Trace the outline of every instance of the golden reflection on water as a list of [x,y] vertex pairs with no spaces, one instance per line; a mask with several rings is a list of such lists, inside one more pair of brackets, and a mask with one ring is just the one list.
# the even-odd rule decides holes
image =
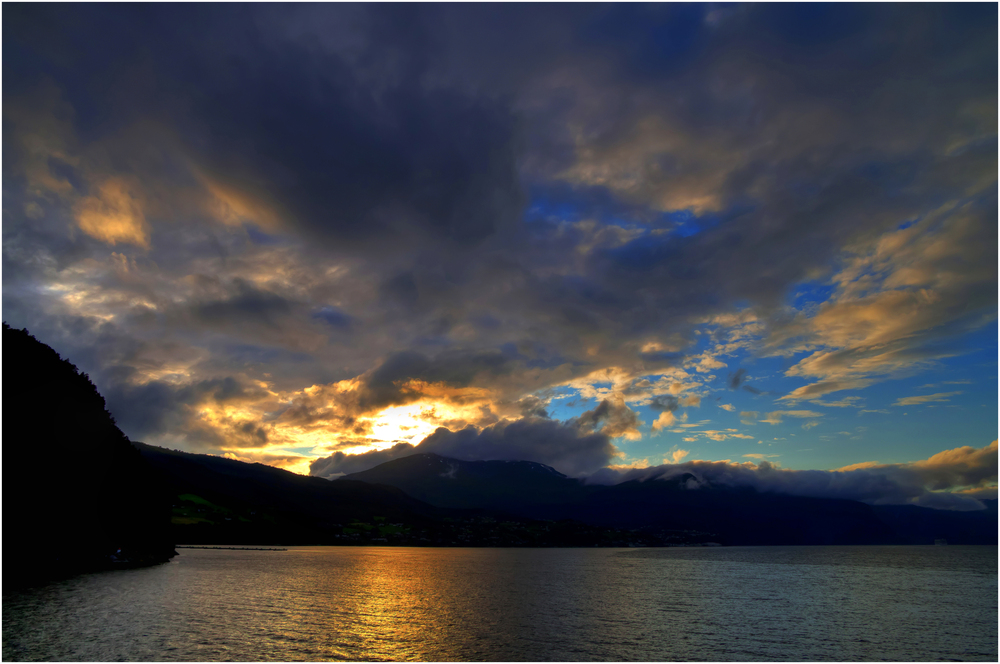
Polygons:
[[112,661],[437,661],[730,660],[739,661],[996,660],[996,547],[754,547],[710,550],[474,549],[300,547],[278,552],[185,549],[175,561],[158,567],[83,576],[19,595],[4,595],[3,660]]
[[[569,550],[549,552],[548,561],[559,573],[545,565],[525,567],[510,564],[511,550],[467,549],[362,548],[341,550],[332,569],[320,577],[308,572],[320,568],[314,565],[303,566],[303,574],[290,577],[288,592],[301,600],[307,597],[315,601],[314,610],[299,610],[286,621],[279,637],[293,643],[300,633],[320,634],[320,658],[435,661],[493,659],[498,635],[505,635],[509,645],[523,635],[542,646],[549,639],[565,638],[565,632],[556,633],[555,626],[583,628],[589,620],[585,609],[597,599],[593,587],[598,579],[592,566],[575,567],[572,560],[582,554]],[[331,561],[328,549],[294,549],[288,554],[302,557],[302,561],[323,555],[328,566]],[[532,620],[556,596],[561,610],[549,611],[545,621]],[[635,608],[622,605],[623,619]]]
[[[447,649],[452,630],[459,630],[468,639],[469,624],[476,617],[448,600],[447,596],[465,585],[456,575],[468,575],[469,556],[463,556],[461,550],[449,551],[449,565],[443,567],[432,549],[350,549],[334,568],[320,578],[308,574],[292,578],[290,592],[301,597],[308,594],[320,602],[315,611],[300,611],[291,621],[321,636],[322,659],[355,659],[363,652],[367,660],[447,660],[461,657]],[[299,549],[288,553],[303,556],[323,555],[322,551]]]

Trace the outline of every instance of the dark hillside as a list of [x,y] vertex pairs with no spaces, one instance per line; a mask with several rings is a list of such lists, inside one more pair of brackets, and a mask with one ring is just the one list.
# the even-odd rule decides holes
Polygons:
[[414,498],[395,487],[343,479],[336,481],[304,476],[268,466],[172,450],[136,443],[142,454],[169,486],[173,500],[173,533],[179,544],[205,544],[471,546],[618,546],[660,543],[655,537],[611,527],[602,527],[567,521],[556,522],[542,521],[489,509],[459,509],[431,505]]
[[424,524],[442,511],[411,498],[398,489],[359,482],[334,483],[318,478],[309,477],[261,464],[241,462],[209,455],[187,453],[136,443],[142,455],[170,487],[173,500],[173,530],[179,543],[333,544],[351,523],[391,523]]
[[995,544],[997,535],[996,501],[986,501],[986,511],[958,512],[911,506],[871,506],[857,501],[759,492],[753,489],[698,483],[690,473],[667,479],[635,480],[611,486],[585,485],[541,464],[522,461],[463,461],[430,454],[417,454],[385,462],[371,469],[336,480],[334,484],[355,480],[394,486],[419,499],[438,506],[489,509],[526,518],[559,521],[569,520],[600,528],[615,528],[647,533],[662,543],[693,543],[711,541],[723,544],[758,545],[887,544],[933,544],[937,538],[956,544]]
[[903,543],[890,528],[876,517],[871,507],[857,501],[816,498],[757,492],[753,489],[722,486],[705,486],[695,489],[685,487],[690,474],[666,480],[631,481],[602,489],[588,497],[587,501],[565,515],[599,525],[614,522],[626,527],[650,527],[677,530],[705,530],[715,533],[720,543],[735,545],[797,545],[894,544]]
[[435,454],[421,453],[389,461],[369,470],[348,475],[333,483],[354,480],[397,487],[417,499],[442,507],[494,509],[523,514],[534,514],[538,506],[575,502],[580,500],[591,491],[578,480],[569,478],[548,466],[530,461],[466,461],[448,458]]
[[873,509],[880,519],[891,527],[909,544],[933,544],[940,539],[952,544],[996,545],[998,535],[998,522],[997,499],[981,501],[986,505],[986,510],[957,512],[907,505],[888,505],[874,506]]
[[7,581],[43,579],[62,574],[114,566],[160,562],[174,554],[169,535],[169,498],[139,454],[115,424],[101,396],[86,374],[26,332],[3,325],[3,352],[4,570]]
[[683,543],[710,540],[725,544],[867,544],[900,543],[900,539],[877,517],[869,506],[853,501],[795,497],[722,487],[686,488],[690,474],[664,480],[632,481],[613,486],[587,486],[544,465],[522,461],[463,461],[430,454],[417,454],[384,463],[366,471],[349,475],[332,483],[359,480],[394,486],[433,505],[469,508],[487,508],[536,519],[569,520],[604,528],[621,528],[658,534],[662,541]]

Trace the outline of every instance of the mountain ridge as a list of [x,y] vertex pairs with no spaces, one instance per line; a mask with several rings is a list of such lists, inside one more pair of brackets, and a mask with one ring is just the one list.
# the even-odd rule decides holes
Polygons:
[[943,538],[954,543],[988,544],[996,542],[996,501],[986,501],[987,509],[981,512],[954,512],[915,506],[874,506],[854,500],[803,496],[758,491],[749,487],[713,486],[686,472],[666,478],[627,481],[614,485],[588,485],[535,462],[499,461],[463,461],[425,452],[388,461],[365,471],[346,475],[336,481],[357,480],[392,486],[433,505],[493,509],[532,519],[572,520],[600,527],[614,527],[664,533],[702,532],[728,544],[931,544]]

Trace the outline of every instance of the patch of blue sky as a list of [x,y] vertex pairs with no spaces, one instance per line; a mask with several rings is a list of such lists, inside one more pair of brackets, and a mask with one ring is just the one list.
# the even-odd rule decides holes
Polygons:
[[836,290],[837,286],[828,282],[811,281],[800,283],[790,290],[787,300],[788,304],[798,309],[811,308],[828,301]]
[[940,358],[928,364],[926,368],[908,376],[880,381],[857,393],[864,395],[868,409],[887,409],[901,399],[937,394],[962,392],[948,397],[948,402],[930,402],[940,405],[969,407],[977,411],[986,403],[993,411],[987,419],[992,423],[995,437],[997,390],[997,327],[995,323],[971,334],[963,341],[970,351],[955,356]]
[[583,398],[577,393],[570,395],[566,395],[571,398],[561,397],[550,401],[546,409],[549,414],[550,418],[561,421],[567,421],[579,416],[586,411],[592,409],[599,404],[595,399]]
[[552,182],[533,186],[529,189],[529,202],[526,208],[525,217],[527,221],[560,221],[577,222],[587,219],[592,219],[602,223],[623,226],[633,226],[638,223],[647,223],[662,215],[643,206],[638,206],[621,201],[605,187],[595,186],[574,186],[567,183]]
[[559,386],[547,391],[548,398],[554,401],[557,400],[570,399],[579,396],[579,391],[577,388],[565,386]]
[[300,454],[306,456],[314,457],[314,448],[311,446],[301,446],[299,447],[290,447],[282,448],[282,450],[291,453],[296,454]]
[[327,305],[314,310],[311,314],[312,319],[321,320],[336,328],[349,328],[352,324],[353,318],[336,307]]
[[716,214],[707,214],[700,216],[695,215],[691,210],[686,209],[668,212],[663,216],[675,235],[684,238],[691,237],[711,228],[718,226],[722,221],[722,217]]
[[586,211],[579,205],[567,200],[534,199],[528,207],[526,213],[527,220],[538,219],[553,219],[573,222],[580,221],[585,215]]
[[983,387],[992,388],[994,396],[996,394],[998,371],[998,332],[996,320],[993,324],[989,325],[978,331],[969,334],[966,340],[969,347],[969,352],[949,358],[944,358],[941,363],[945,369],[943,379],[952,381],[959,380],[968,380]]
[[586,220],[592,220],[604,225],[632,229],[638,228],[668,230],[667,234],[660,236],[660,242],[667,238],[674,242],[679,238],[688,238],[720,225],[725,219],[737,216],[746,210],[742,208],[735,208],[724,213],[709,213],[698,216],[690,208],[665,212],[631,204],[620,200],[604,187],[574,187],[560,182],[531,187],[525,218],[527,222],[567,222],[574,223]]
[[[966,446],[981,448],[997,438],[995,399],[988,408],[981,405],[983,394],[960,390],[920,389],[915,383],[911,389],[897,390],[883,401],[873,399],[871,412],[859,412],[854,427],[865,427],[861,438],[871,444],[877,443],[877,453],[862,449],[837,451],[835,464],[844,465],[862,460],[876,460],[882,463],[904,463],[925,459],[944,450]],[[935,401],[894,405],[903,396],[926,396],[940,394]],[[841,417],[835,423],[849,425],[847,417]],[[963,394],[948,394],[959,391]]]

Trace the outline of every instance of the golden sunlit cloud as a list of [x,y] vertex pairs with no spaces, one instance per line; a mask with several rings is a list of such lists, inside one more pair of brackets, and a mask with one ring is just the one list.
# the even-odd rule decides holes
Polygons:
[[689,455],[689,451],[681,449],[675,449],[671,454],[671,455],[663,460],[663,463],[672,463],[676,464],[681,463],[684,458]]
[[112,245],[122,242],[134,244],[145,248],[149,247],[149,227],[145,219],[142,205],[133,188],[122,178],[112,178],[105,180],[98,188],[98,195],[82,198],[74,207],[75,218],[81,230],[93,237]]
[[657,419],[652,426],[652,430],[655,432],[674,425],[676,419],[674,413],[669,411],[662,411]]

